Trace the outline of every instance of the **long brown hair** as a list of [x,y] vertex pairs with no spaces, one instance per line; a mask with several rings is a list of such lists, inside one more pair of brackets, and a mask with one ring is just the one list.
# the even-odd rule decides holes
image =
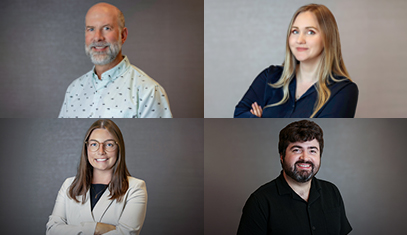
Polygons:
[[[344,63],[341,51],[341,46],[338,27],[334,16],[326,6],[318,4],[310,4],[301,7],[295,12],[288,27],[286,45],[286,54],[283,66],[283,72],[279,80],[275,84],[268,84],[274,88],[282,88],[284,95],[281,101],[274,104],[268,105],[264,108],[280,105],[288,101],[289,93],[289,85],[295,74],[298,66],[299,61],[297,61],[289,46],[289,39],[292,27],[295,20],[299,14],[308,11],[314,14],[317,19],[322,35],[324,48],[322,52],[321,60],[318,71],[318,81],[315,86],[318,93],[318,97],[316,102],[314,108],[311,118],[315,116],[316,114],[328,100],[331,94],[331,93],[328,87],[330,78],[335,82],[340,82],[346,80],[351,80]],[[333,76],[340,76],[345,78],[343,79],[337,79]]]
[[86,200],[86,194],[91,185],[93,176],[93,166],[89,163],[87,153],[87,141],[92,132],[96,129],[106,129],[114,138],[118,145],[118,156],[116,162],[113,167],[113,175],[108,188],[110,192],[110,200],[114,200],[121,201],[129,186],[127,177],[130,175],[125,162],[125,147],[122,134],[118,126],[112,121],[108,119],[100,119],[93,123],[86,133],[83,143],[81,156],[76,176],[68,191],[68,196],[79,203],[80,201],[76,198],[82,195],[82,204],[84,204]]

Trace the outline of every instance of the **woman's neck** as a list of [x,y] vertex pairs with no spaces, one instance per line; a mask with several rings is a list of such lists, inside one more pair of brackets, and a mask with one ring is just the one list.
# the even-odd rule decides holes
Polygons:
[[303,63],[300,63],[296,73],[297,82],[302,83],[310,83],[312,84],[318,81],[318,77],[317,74],[318,70],[318,66],[314,65],[307,64]]
[[92,184],[109,184],[112,178],[113,172],[111,171],[107,171],[109,172],[94,170],[93,173]]

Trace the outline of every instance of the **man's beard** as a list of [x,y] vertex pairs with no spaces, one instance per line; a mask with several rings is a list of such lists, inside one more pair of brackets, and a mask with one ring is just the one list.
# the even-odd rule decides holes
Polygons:
[[[122,45],[119,39],[118,41],[114,43],[100,42],[92,42],[88,47],[85,43],[85,51],[87,55],[88,56],[89,56],[93,64],[98,65],[105,65],[110,63],[114,61],[120,51],[121,51]],[[105,47],[107,46],[108,47],[106,51],[97,52],[92,50],[92,47]]]
[[[317,166],[317,170],[315,167],[313,163],[309,161],[300,160],[295,163],[292,167],[290,166],[283,160],[282,164],[284,172],[291,178],[300,183],[308,182],[310,180],[317,174],[319,170],[319,166]],[[303,170],[298,170],[297,168],[297,164],[303,164],[301,163],[309,164],[311,167],[311,171]]]

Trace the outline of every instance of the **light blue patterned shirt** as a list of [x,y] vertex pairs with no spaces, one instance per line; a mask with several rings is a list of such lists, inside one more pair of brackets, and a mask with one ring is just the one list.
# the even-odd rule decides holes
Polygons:
[[113,68],[103,73],[100,81],[93,69],[71,83],[66,92],[64,101],[58,118],[171,118],[172,114],[170,110],[169,102],[165,90],[154,80],[142,71],[130,63],[126,55],[123,60]]

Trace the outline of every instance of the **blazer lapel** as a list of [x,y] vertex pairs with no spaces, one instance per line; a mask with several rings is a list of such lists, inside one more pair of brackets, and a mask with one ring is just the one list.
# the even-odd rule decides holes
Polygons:
[[[96,222],[100,222],[102,219],[106,211],[109,207],[112,204],[113,200],[109,200],[109,196],[110,192],[108,188],[107,188],[99,200],[94,207],[92,212],[94,221]],[[89,207],[90,209],[90,204]]]
[[94,221],[94,219],[93,215],[91,211],[90,198],[90,192],[88,189],[88,192],[86,194],[86,199],[85,203],[80,207],[79,215],[80,214],[82,219],[85,221]]

